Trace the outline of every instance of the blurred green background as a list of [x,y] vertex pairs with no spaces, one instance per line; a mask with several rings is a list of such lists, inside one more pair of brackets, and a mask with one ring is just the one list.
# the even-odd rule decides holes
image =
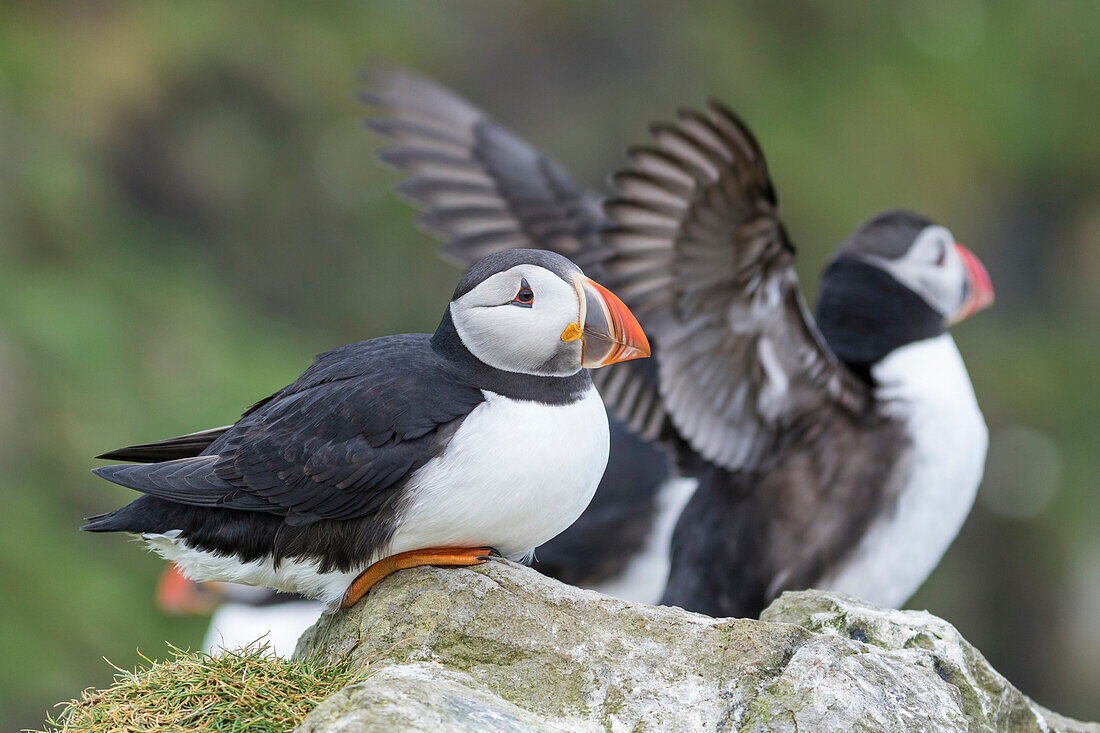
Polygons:
[[120,537],[80,534],[80,519],[131,499],[126,491],[91,477],[92,456],[107,449],[231,422],[244,407],[292,380],[317,352],[338,344],[396,332],[433,330],[458,274],[435,258],[435,242],[413,229],[414,211],[390,194],[395,177],[371,160],[378,139],[361,128],[355,73],[371,57],[386,57],[436,77],[472,99],[594,186],[621,163],[624,146],[645,140],[647,123],[714,94],[747,116],[767,152],[809,294],[829,250],[866,216],[886,207],[908,205],[946,224],[987,263],[997,289],[998,305],[955,330],[992,435],[987,475],[972,516],[938,570],[910,604],[949,618],[1012,681],[1043,704],[1072,716],[1100,719],[1100,339],[1100,4],[1043,0],[882,2],[504,3],[495,2],[217,3],[26,2],[0,4],[0,534],[0,726],[38,725],[46,706],[111,678],[102,656],[122,666],[166,654],[165,643],[197,645],[205,621],[158,616],[152,590],[163,563]]

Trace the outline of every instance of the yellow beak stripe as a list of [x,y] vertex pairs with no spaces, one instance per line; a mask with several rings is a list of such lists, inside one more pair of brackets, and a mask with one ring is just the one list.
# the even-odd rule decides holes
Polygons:
[[563,331],[560,337],[563,342],[572,342],[582,337],[582,329],[575,323],[570,323]]

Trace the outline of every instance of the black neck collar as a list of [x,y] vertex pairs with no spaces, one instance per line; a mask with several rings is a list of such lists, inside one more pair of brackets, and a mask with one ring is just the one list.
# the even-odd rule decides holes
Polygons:
[[894,350],[902,346],[943,334],[946,328],[944,318],[915,293],[879,268],[857,259],[839,257],[829,264],[822,277],[817,306],[817,324],[831,350],[856,373],[870,383],[870,369]]
[[512,398],[539,402],[547,404],[569,404],[581,398],[592,386],[592,380],[586,369],[581,369],[575,374],[563,377],[532,375],[505,371],[486,364],[471,353],[462,341],[455,327],[448,307],[439,326],[430,341],[432,349],[440,356],[457,368],[464,377],[476,387]]

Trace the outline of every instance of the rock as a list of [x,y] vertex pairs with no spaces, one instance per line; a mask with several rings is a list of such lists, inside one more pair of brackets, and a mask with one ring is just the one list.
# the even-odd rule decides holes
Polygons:
[[354,608],[320,619],[299,641],[296,657],[349,655],[370,677],[323,701],[303,722],[298,731],[320,733],[408,730],[457,731],[629,731],[672,730],[737,731],[854,730],[877,731],[1100,731],[1099,725],[1070,720],[1044,710],[1014,688],[949,624],[925,612],[882,610],[850,597],[813,591],[783,594],[759,620],[715,619],[677,609],[633,604],[564,585],[517,564],[496,561],[472,569],[417,568],[388,577]]
[[311,714],[298,730],[303,731],[341,731],[348,733],[359,731],[478,731],[485,733],[555,732],[564,730],[490,692],[472,687],[475,682],[469,675],[441,669],[437,663],[421,663],[383,667],[366,681],[350,686],[327,700]]

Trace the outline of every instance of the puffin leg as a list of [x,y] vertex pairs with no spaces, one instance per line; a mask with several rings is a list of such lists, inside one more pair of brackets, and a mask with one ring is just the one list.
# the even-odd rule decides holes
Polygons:
[[432,547],[404,552],[386,557],[374,563],[367,568],[348,586],[340,608],[348,608],[357,602],[379,581],[398,570],[426,565],[447,566],[468,566],[482,564],[492,556],[500,556],[493,548],[484,547],[470,548],[442,547]]

